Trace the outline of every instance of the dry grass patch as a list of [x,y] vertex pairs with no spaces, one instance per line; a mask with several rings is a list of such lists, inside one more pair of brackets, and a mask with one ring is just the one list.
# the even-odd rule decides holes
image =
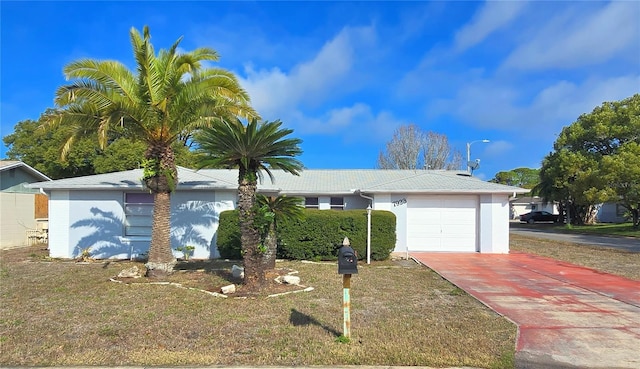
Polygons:
[[548,257],[595,269],[600,271],[617,275],[636,280],[640,280],[640,253],[597,246],[593,246],[548,240],[513,234],[510,235],[510,249],[514,251],[521,251]]
[[[312,291],[271,298],[253,297],[243,299],[215,297],[198,291],[162,285],[113,283],[108,280],[122,270],[137,264],[129,262],[87,263],[48,261],[39,249],[22,249],[1,253],[0,290],[2,302],[0,317],[1,366],[106,365],[191,366],[210,365],[393,365],[468,366],[487,368],[512,368],[516,327],[428,269],[406,261],[396,262],[387,261],[360,266],[360,273],[352,277],[352,341],[347,344],[335,341],[342,331],[342,280],[334,263],[318,264],[295,262],[279,262],[279,267],[298,270],[303,284],[316,288]],[[230,265],[213,261],[200,264],[193,262],[192,269],[172,275],[173,282],[206,288],[231,282],[227,269]]]

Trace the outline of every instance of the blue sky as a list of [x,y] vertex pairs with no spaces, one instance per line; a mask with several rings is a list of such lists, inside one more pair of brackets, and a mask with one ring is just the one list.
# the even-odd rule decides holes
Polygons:
[[[168,48],[179,36],[184,36],[181,46],[185,51],[204,46],[216,48],[222,59],[215,65],[234,71],[250,94],[254,108],[267,120],[281,119],[303,141],[303,163],[309,168],[374,168],[380,151],[398,127],[413,123],[424,129],[447,135],[452,146],[466,157],[466,143],[487,138],[492,142],[472,144],[472,159],[481,158],[480,178],[490,179],[499,171],[523,167],[537,168],[563,127],[604,101],[620,100],[640,91],[640,1],[600,2],[582,1],[506,2],[184,2],[106,2],[19,2],[1,1],[1,57],[0,98],[1,136],[12,133],[15,123],[25,119],[37,119],[46,108],[52,107],[55,89],[66,82],[61,70],[65,64],[80,58],[117,59],[133,67],[129,36],[129,28],[149,25],[155,49]],[[7,150],[1,146],[0,158]]]

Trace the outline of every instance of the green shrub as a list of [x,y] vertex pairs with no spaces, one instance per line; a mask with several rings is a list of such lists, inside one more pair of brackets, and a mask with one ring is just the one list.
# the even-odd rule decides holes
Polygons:
[[241,235],[239,227],[239,213],[236,209],[229,211],[225,211],[220,214],[216,242],[218,250],[222,258],[229,259],[234,259],[236,260],[241,259]]
[[[344,237],[348,237],[352,246],[360,259],[366,258],[367,233],[367,210],[354,210],[338,211],[305,209],[304,220],[286,220],[278,223],[278,258],[300,260],[335,260],[337,256],[337,250],[342,244]],[[386,260],[395,247],[396,237],[396,222],[394,213],[386,211],[372,211],[371,250],[371,260]],[[217,246],[222,258],[237,259],[241,258],[240,234],[238,222],[238,211],[224,211],[220,215],[217,240]]]

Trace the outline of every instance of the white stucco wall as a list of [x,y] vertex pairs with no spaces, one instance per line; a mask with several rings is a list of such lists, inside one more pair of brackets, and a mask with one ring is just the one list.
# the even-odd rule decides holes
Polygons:
[[508,195],[498,194],[487,194],[480,196],[480,203],[478,223],[479,245],[479,249],[481,253],[509,253],[509,206]]
[[[181,246],[195,246],[192,258],[199,259],[220,258],[219,252],[216,247],[216,237],[220,212],[234,209],[236,201],[236,192],[217,192],[199,191],[179,192],[172,193],[172,246],[174,250]],[[184,255],[180,252],[175,252],[176,256],[180,257]]]
[[407,195],[401,194],[376,194],[376,203],[374,207],[375,210],[384,210],[391,211],[396,217],[396,246],[394,250],[395,253],[408,252],[407,245],[408,245],[407,234],[408,225],[407,222]]
[[72,253],[69,242],[70,232],[70,210],[71,204],[69,201],[69,191],[53,191],[48,193],[49,203],[49,256],[55,258],[70,258]]
[[[148,251],[151,236],[125,236],[124,191],[63,191],[57,190],[50,193],[49,202],[50,221],[49,226],[49,240],[50,256],[60,258],[74,258],[80,255],[83,249],[90,248],[91,255],[96,258],[110,258],[123,259],[134,258]],[[196,246],[192,257],[204,259],[219,257],[215,242],[219,212],[235,208],[236,194],[231,191],[216,193],[212,191],[175,191],[171,197],[172,225],[172,246],[174,250],[180,246]],[[176,257],[182,257],[182,252],[174,251]]]
[[50,256],[60,258],[73,258],[79,256],[83,249],[90,248],[92,255],[99,257],[104,253],[108,253],[110,257],[130,258],[132,245],[122,238],[124,231],[123,193],[119,191],[52,191],[49,195],[49,242]]

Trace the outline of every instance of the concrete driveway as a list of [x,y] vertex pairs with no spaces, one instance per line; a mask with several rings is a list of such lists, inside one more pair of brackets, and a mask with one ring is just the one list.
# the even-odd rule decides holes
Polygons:
[[518,324],[519,331],[516,346],[516,368],[640,368],[640,282],[608,274],[552,259],[524,253],[514,253],[505,255],[470,253],[413,253],[413,257],[497,312]]
[[606,236],[602,236],[587,234],[574,234],[555,232],[549,227],[540,227],[537,225],[526,225],[522,226],[511,226],[510,233],[551,240],[598,246],[615,248],[633,252],[640,252],[640,238]]

